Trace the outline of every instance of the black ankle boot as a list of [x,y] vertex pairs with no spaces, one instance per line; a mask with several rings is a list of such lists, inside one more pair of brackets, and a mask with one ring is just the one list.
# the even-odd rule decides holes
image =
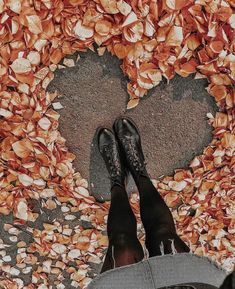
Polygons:
[[101,154],[105,162],[108,171],[110,175],[111,185],[111,189],[114,185],[118,185],[124,188],[125,188],[125,183],[126,171],[123,164],[123,161],[120,156],[118,144],[112,131],[106,128],[100,128],[99,127],[97,136],[98,140],[98,147]]
[[146,169],[146,165],[142,149],[140,135],[137,127],[135,123],[130,118],[124,117],[119,117],[114,123],[113,128],[115,132],[121,151],[125,154],[126,162],[131,173],[136,183],[138,184],[139,177],[142,176],[149,178],[149,176]]

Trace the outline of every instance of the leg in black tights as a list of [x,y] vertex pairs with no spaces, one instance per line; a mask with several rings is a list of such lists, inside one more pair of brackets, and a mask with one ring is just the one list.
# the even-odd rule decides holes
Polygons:
[[114,185],[111,190],[111,203],[109,211],[107,226],[107,230],[109,241],[109,245],[101,272],[101,273],[110,269],[127,265],[132,264],[138,262],[142,260],[144,256],[143,249],[137,237],[137,224],[135,216],[130,206],[128,196],[125,189],[118,185]]
[[150,179],[142,175],[136,183],[139,191],[140,197],[140,208],[141,218],[145,229],[146,237],[146,248],[148,249],[150,257],[163,254],[161,248],[164,247],[164,254],[168,254],[172,253],[172,239],[177,252],[189,252],[190,250],[188,246],[180,239],[176,232],[173,218],[171,213],[168,207],[163,199],[152,183]]

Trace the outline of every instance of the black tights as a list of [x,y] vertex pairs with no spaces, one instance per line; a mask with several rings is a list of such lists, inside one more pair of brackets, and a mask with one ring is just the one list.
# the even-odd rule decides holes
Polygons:
[[[135,216],[130,206],[127,194],[125,189],[115,184],[111,190],[111,203],[108,217],[107,230],[109,241],[109,245],[108,249],[101,272],[101,273],[110,269],[139,262],[143,259],[144,253],[141,245],[137,237],[137,224]],[[140,196],[140,211],[142,220],[146,235],[146,240],[145,244],[150,257],[163,254],[162,253],[164,249],[164,254],[168,254],[172,253],[172,241],[177,252],[188,252],[190,251],[187,245],[177,235],[172,215],[168,207],[158,192],[153,185],[150,179],[145,177],[140,177],[139,181],[137,184]]]

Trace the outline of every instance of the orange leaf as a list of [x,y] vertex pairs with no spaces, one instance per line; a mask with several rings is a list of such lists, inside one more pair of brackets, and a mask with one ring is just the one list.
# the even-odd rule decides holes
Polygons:
[[117,1],[115,0],[100,0],[100,2],[103,7],[105,11],[106,12],[110,14],[115,14],[119,13],[119,11],[117,7]]
[[167,45],[172,46],[177,46],[181,45],[181,44],[183,40],[183,31],[182,27],[177,26],[173,26],[167,36],[166,43]]
[[28,24],[29,31],[33,33],[34,34],[38,34],[42,32],[42,28],[41,21],[39,17],[40,16],[34,15],[27,15],[26,17]]
[[219,53],[223,50],[224,44],[222,41],[214,41],[210,42],[209,46],[214,53]]
[[137,106],[139,102],[139,98],[135,98],[137,99],[133,99],[129,100],[128,104],[127,105],[127,109],[131,109]]
[[186,43],[189,49],[191,50],[195,50],[201,43],[199,40],[199,39],[195,34],[191,34],[186,40]]
[[144,30],[144,28],[142,22],[136,22],[130,26],[126,26],[123,31],[125,39],[130,42],[134,43],[141,40]]
[[209,93],[215,97],[216,101],[218,101],[226,97],[227,93],[226,88],[224,85],[214,85],[209,91]]
[[96,22],[95,29],[97,33],[103,36],[105,36],[109,34],[110,30],[112,27],[112,26],[111,22],[110,22],[106,20],[100,20]]
[[118,44],[115,44],[113,48],[114,48],[114,52],[119,59],[123,59],[127,56],[128,52],[127,46],[124,45],[120,43],[116,43]]

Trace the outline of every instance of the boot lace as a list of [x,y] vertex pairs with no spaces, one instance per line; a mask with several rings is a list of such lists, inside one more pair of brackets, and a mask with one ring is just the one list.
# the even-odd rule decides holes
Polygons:
[[133,167],[134,168],[136,172],[142,173],[145,169],[145,166],[146,164],[143,159],[142,159],[136,144],[136,142],[134,139],[130,138],[120,138],[121,142],[125,150],[127,159]]
[[111,145],[107,145],[103,147],[104,156],[106,164],[108,165],[110,177],[112,178],[117,176],[121,176],[121,164],[117,155],[112,149],[112,147]]

